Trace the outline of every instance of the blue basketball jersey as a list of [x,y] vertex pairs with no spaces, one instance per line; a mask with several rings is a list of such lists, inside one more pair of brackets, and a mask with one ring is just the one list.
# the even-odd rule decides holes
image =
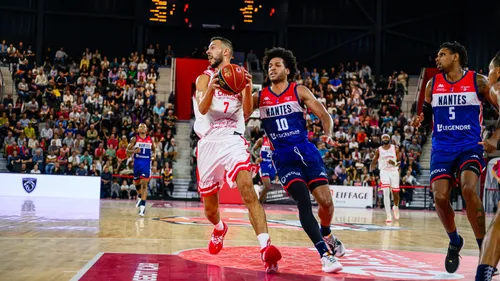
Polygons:
[[136,137],[135,148],[140,148],[140,152],[134,154],[134,162],[138,161],[141,162],[149,162],[151,161],[152,151],[152,140],[150,136],[149,135],[144,138],[141,138],[139,134]]
[[263,139],[260,152],[260,157],[261,157],[263,162],[272,162],[271,153],[272,155],[271,146],[271,145],[267,136],[263,136]]
[[482,97],[478,93],[478,88],[476,82],[476,73],[472,71],[466,71],[461,79],[452,83],[447,80],[444,73],[440,73],[433,78],[432,87],[432,97],[433,119],[434,124],[433,128],[432,143],[433,150],[438,150],[459,151],[480,146],[477,142],[481,142],[482,108]]
[[293,146],[307,141],[307,134],[306,121],[304,117],[305,110],[301,103],[296,90],[298,84],[291,82],[281,95],[275,94],[270,87],[264,88],[259,94],[259,103],[260,117],[262,121],[263,128],[270,141],[271,149],[278,149]]

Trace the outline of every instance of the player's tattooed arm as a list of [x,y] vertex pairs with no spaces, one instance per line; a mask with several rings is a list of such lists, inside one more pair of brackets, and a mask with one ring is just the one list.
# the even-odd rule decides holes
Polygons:
[[253,111],[259,108],[259,97],[260,91],[257,91],[252,94],[253,103],[252,108],[252,114],[253,112]]
[[221,86],[218,83],[218,78],[216,77],[211,78],[206,74],[201,74],[196,80],[196,100],[198,104],[198,109],[201,114],[204,115],[208,112],[212,104],[213,94],[215,90]]
[[134,153],[138,153],[140,150],[139,148],[135,148],[135,145],[136,141],[135,137],[133,137],[130,142],[127,148],[127,153],[130,155]]
[[476,82],[478,89],[479,94],[486,98],[490,103],[495,104],[496,100],[494,101],[492,101],[492,97],[490,94],[490,86],[487,77],[481,74],[476,74]]
[[370,171],[373,171],[375,168],[377,162],[379,158],[379,151],[378,148],[375,152],[375,153],[374,157],[370,166]]
[[433,79],[430,79],[427,83],[425,91],[425,95],[424,100],[422,111],[420,115],[414,117],[411,123],[411,127],[417,128],[421,126],[425,128],[426,127],[430,125],[430,121],[432,121],[432,104],[431,106],[432,98],[432,83]]
[[302,85],[298,85],[296,89],[300,99],[307,107],[309,109],[313,112],[313,114],[317,116],[321,121],[325,135],[331,139],[333,132],[333,121],[330,115],[325,108],[316,98],[309,89]]

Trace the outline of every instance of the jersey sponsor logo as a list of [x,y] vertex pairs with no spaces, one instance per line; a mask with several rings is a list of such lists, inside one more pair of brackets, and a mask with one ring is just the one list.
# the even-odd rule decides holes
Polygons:
[[480,159],[480,158],[477,154],[473,154],[471,157],[471,158],[475,158]]
[[266,108],[266,114],[268,118],[270,117],[286,115],[290,114],[294,112],[293,107],[290,105],[292,104],[283,104],[278,106],[270,107]]
[[431,177],[435,174],[444,172],[448,171],[444,168],[439,168],[441,169],[435,169],[431,171],[430,175]]
[[301,132],[301,131],[297,129],[297,130],[289,132],[281,133],[277,134],[273,133],[270,133],[269,136],[274,140],[278,138],[286,138],[291,136],[300,134]]
[[287,178],[292,177],[290,176],[295,176],[302,177],[302,174],[299,172],[293,171],[291,171],[289,172],[282,177],[281,176],[280,182],[281,180],[282,184],[285,184],[287,180]]
[[439,83],[438,88],[444,88],[444,84],[440,84]]
[[466,95],[462,95],[458,94],[456,95],[442,95],[437,97],[438,101],[438,106],[443,106],[447,105],[449,106],[466,105],[467,103],[467,97]]
[[437,130],[438,132],[447,131],[466,131],[471,130],[471,126],[470,124],[466,125],[447,125],[437,124]]
[[216,120],[210,123],[210,127],[213,128],[237,128],[237,121],[236,121],[232,119],[218,119],[220,120]]

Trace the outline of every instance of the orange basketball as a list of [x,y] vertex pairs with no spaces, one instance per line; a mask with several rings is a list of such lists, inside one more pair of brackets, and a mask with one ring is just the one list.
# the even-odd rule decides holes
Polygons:
[[245,78],[245,74],[243,68],[237,65],[233,64],[228,64],[221,68],[218,72],[219,83],[222,89],[232,93],[238,93],[242,92],[245,87],[247,83]]

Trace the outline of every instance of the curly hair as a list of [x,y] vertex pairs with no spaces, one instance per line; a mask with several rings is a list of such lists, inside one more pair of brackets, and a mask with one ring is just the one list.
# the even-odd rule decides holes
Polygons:
[[468,58],[467,51],[464,46],[459,43],[457,41],[453,42],[446,42],[442,44],[441,43],[440,49],[446,48],[447,49],[453,54],[458,53],[459,55],[459,62],[462,67],[466,67],[468,63]]
[[289,69],[290,72],[287,77],[288,80],[293,80],[295,77],[297,73],[297,64],[296,57],[294,56],[292,51],[279,47],[275,47],[265,52],[264,60],[263,61],[264,69],[268,69],[269,62],[274,58],[279,58],[283,59],[284,65],[285,67]]

